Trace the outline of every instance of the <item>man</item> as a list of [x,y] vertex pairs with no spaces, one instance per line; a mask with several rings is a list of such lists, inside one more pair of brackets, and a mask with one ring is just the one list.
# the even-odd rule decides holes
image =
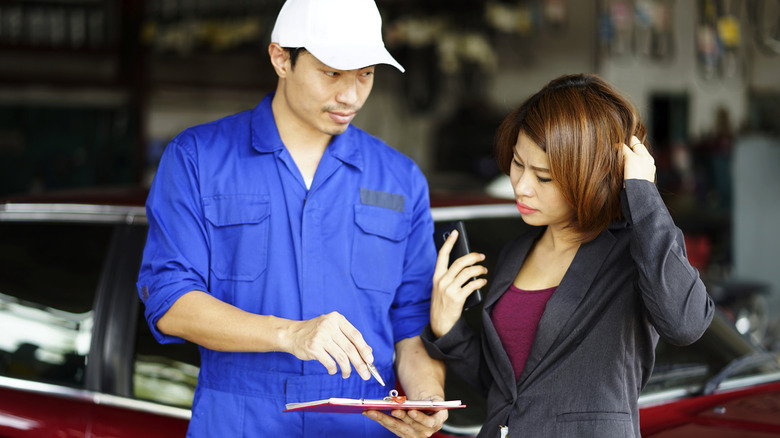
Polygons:
[[[344,414],[283,413],[286,404],[334,397],[384,398],[398,381],[409,398],[443,400],[443,364],[429,359],[418,336],[428,320],[432,274],[436,257],[426,180],[413,161],[350,124],[372,89],[375,65],[383,62],[404,71],[386,50],[381,37],[381,18],[373,0],[288,0],[279,13],[268,51],[278,78],[277,90],[264,98],[256,108],[184,131],[168,144],[146,202],[150,228],[138,285],[150,327],[160,343],[191,341],[199,345],[202,363],[188,436],[362,436],[431,436],[448,416],[445,410],[432,415],[414,411],[394,411],[392,416],[372,411],[365,416]],[[372,378],[366,363],[373,363],[387,384],[385,388]]]

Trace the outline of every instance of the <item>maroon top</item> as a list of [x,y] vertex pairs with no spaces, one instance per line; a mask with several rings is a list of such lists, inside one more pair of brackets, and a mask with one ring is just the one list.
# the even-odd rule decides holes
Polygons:
[[491,313],[492,320],[502,344],[509,357],[517,380],[522,372],[534,341],[538,326],[547,302],[557,287],[540,290],[528,291],[519,289],[512,284],[505,294],[498,300]]

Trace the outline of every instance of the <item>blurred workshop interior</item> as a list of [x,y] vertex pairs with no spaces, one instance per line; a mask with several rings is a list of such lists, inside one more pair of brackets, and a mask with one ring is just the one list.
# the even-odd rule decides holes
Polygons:
[[[374,91],[354,123],[413,158],[425,172],[433,191],[488,191],[501,197],[501,176],[492,159],[493,133],[504,116],[517,104],[552,78],[567,73],[596,73],[625,92],[644,115],[658,167],[658,184],[677,223],[685,233],[690,258],[720,300],[736,300],[734,320],[767,348],[780,348],[780,215],[780,0],[376,0],[383,16],[386,46],[406,69],[404,75],[387,66],[378,66]],[[149,184],[166,143],[185,128],[254,107],[277,83],[267,55],[269,32],[282,0],[5,0],[0,3],[0,196]]]

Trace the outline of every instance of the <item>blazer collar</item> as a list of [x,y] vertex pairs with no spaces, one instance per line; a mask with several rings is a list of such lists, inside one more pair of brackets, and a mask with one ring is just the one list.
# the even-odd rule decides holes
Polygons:
[[[612,250],[616,240],[610,230],[605,230],[592,241],[584,244],[580,247],[565,275],[548,302],[539,324],[537,334],[522,373],[516,385],[500,385],[504,391],[514,399],[517,395],[517,388],[524,384],[553,346],[555,341],[568,334],[564,330],[567,326],[566,322],[572,318],[584,297],[588,292],[608,253]],[[483,324],[487,337],[494,341],[486,343],[488,348],[487,354],[493,356],[494,369],[490,370],[503,382],[512,382],[516,379],[507,355],[501,344],[490,318],[491,309],[509,287],[526,258],[533,244],[543,234],[544,228],[541,228],[529,237],[524,239],[508,251],[500,269],[496,273],[493,286],[485,300],[483,317],[489,323]]]
[[[495,304],[507,290],[524,262],[532,246],[544,232],[545,227],[540,227],[529,232],[530,235],[521,237],[510,245],[503,257],[499,260],[500,266],[496,271],[491,288],[484,301],[482,314],[484,335],[488,341],[484,342],[485,354],[492,359],[486,361],[491,372],[497,382],[515,382],[514,370],[492,322],[491,313]],[[517,385],[504,384],[500,383],[499,386],[505,397],[515,399],[517,395]]]
[[615,237],[609,230],[605,230],[592,241],[581,246],[558,287],[548,302],[539,324],[536,337],[525,366],[518,383],[522,384],[536,368],[554,346],[555,342],[566,336],[569,332],[567,322],[572,320],[582,300],[589,291],[596,276],[601,269],[607,254],[611,251],[616,241]]

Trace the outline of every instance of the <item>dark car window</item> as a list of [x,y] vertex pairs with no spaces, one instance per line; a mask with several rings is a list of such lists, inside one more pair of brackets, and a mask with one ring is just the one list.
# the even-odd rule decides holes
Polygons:
[[138,319],[133,374],[133,393],[136,398],[147,400],[178,407],[191,408],[199,369],[199,352],[197,346],[189,342],[182,344],[159,344],[153,336],[143,315],[143,305],[141,305]]
[[83,388],[94,320],[93,305],[103,263],[112,236],[112,228],[107,225],[35,222],[35,223],[0,222],[0,333],[0,375],[79,388]]
[[[724,318],[715,318],[708,329],[699,340],[689,346],[679,347],[660,340],[656,349],[656,361],[652,376],[642,394],[647,395],[672,389],[701,390],[707,382],[733,362],[743,357],[757,354],[761,352],[742,335]],[[767,373],[778,373],[777,363],[763,361],[754,363],[734,371],[729,377],[736,378]]]

